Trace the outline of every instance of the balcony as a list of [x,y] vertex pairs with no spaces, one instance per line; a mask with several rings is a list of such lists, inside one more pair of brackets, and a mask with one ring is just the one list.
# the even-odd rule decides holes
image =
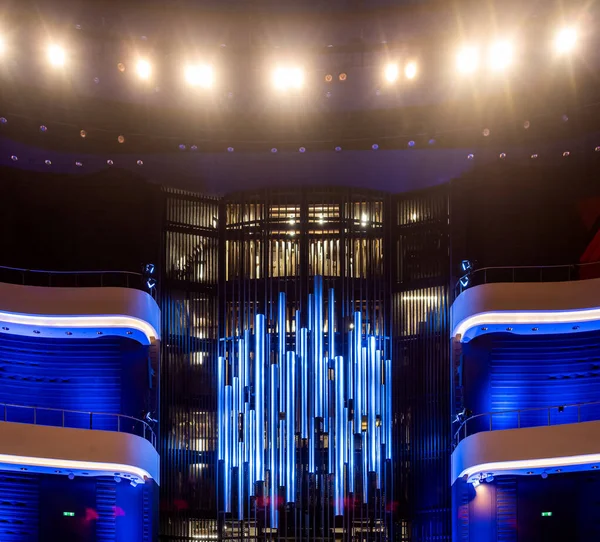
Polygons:
[[464,343],[484,334],[506,332],[520,335],[549,334],[595,331],[600,329],[600,277],[600,263],[596,263],[569,266],[488,268],[476,270],[471,274],[468,288],[457,287],[458,295],[451,308],[452,328],[452,337]]
[[151,479],[159,483],[159,459],[156,436],[152,428],[145,421],[122,415],[0,404],[0,470],[9,470],[80,476],[118,476],[135,484]]

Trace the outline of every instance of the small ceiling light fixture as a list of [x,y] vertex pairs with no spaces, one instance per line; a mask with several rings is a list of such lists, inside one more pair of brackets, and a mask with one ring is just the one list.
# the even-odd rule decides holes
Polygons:
[[531,155],[531,159],[536,159],[538,158],[538,154],[536,153],[535,153]]
[[213,86],[214,82],[214,72],[212,66],[205,64],[200,64],[198,65],[188,65],[185,69],[185,80],[192,86],[207,89]]
[[474,154],[470,153],[469,155],[468,153],[467,159],[469,160],[473,160],[474,158]]
[[565,157],[566,157],[570,156],[570,152],[568,151],[564,151],[566,152],[563,152],[562,156]]
[[305,147],[300,147],[299,150],[300,153],[305,153],[306,149]]
[[339,74],[339,80],[342,81],[342,82],[347,80],[347,74],[344,72],[343,72]]
[[283,91],[293,89],[300,89],[304,83],[304,71],[299,67],[277,67],[273,73],[273,83],[276,89]]
[[405,77],[410,80],[414,79],[416,77],[417,73],[417,66],[416,62],[412,61],[406,64],[404,70]]
[[124,64],[121,62],[120,61],[117,65],[117,68],[119,72],[123,73],[125,70],[126,69]]
[[125,142],[125,137],[123,135],[119,135],[117,139],[118,143],[122,144],[123,143]]
[[198,149],[197,145],[192,145],[190,148],[191,151],[197,151]]
[[326,74],[325,76],[325,80],[327,83],[331,83],[333,79],[333,76],[330,74]]
[[113,160],[109,159],[107,161],[107,165],[111,166],[115,164],[114,163]]
[[544,471],[544,472],[541,473],[541,478],[543,479],[547,479],[548,477],[548,473]]
[[482,134],[484,137],[488,137],[490,134],[490,129],[488,128],[484,128],[482,132]]
[[6,124],[8,122],[6,118],[4,117],[0,117],[0,124]]
[[235,148],[234,150],[234,147],[229,147],[228,146],[227,151],[231,153],[234,152]]
[[39,129],[41,131],[39,132],[45,133],[47,131],[47,127],[45,125],[41,125]]
[[68,475],[68,479],[70,480],[74,480],[75,476],[73,472],[70,472]]
[[408,146],[411,148],[415,146],[415,141],[412,140],[408,142]]
[[477,70],[479,63],[479,52],[477,48],[473,46],[463,46],[458,52],[456,56],[456,66],[459,73],[465,74],[473,74]]
[[80,137],[82,138],[86,138],[87,134],[88,133],[84,130],[81,130],[80,133]]
[[136,66],[136,72],[139,77],[144,80],[148,80],[150,77],[152,72],[152,68],[149,62],[145,59],[138,59]]
[[529,120],[525,120],[527,121],[524,121],[523,125],[524,129],[529,129],[531,125],[531,124]]
[[502,152],[504,153],[500,153],[499,158],[501,159],[505,159],[506,157],[506,153]]
[[554,43],[554,48],[556,53],[560,55],[564,55],[570,53],[575,49],[577,42],[577,38],[578,38],[576,29],[572,27],[565,27],[558,31],[555,36]]
[[278,152],[277,148],[272,148],[271,150],[271,154],[272,153],[274,154]]
[[334,152],[340,152],[342,151],[342,147],[340,146],[336,146],[334,150],[336,151]]
[[83,166],[82,162],[78,161],[76,161],[75,164],[77,167],[81,167]]
[[138,166],[143,166],[143,164],[144,164],[142,160],[137,160],[137,162],[136,162]]
[[18,161],[18,157],[16,155],[12,155],[11,158],[12,161]]
[[389,83],[393,83],[397,81],[399,74],[399,69],[397,63],[390,63],[385,67],[384,74],[385,78]]
[[513,62],[514,50],[512,43],[506,40],[499,41],[492,45],[489,52],[489,66],[492,71],[499,72],[506,70]]
[[47,54],[48,60],[53,67],[63,67],[66,62],[66,55],[65,50],[61,47],[55,44],[48,45]]
[[186,149],[186,145],[184,144],[179,144],[178,148],[180,149],[178,150],[185,151]]
[[48,159],[45,160],[45,165],[49,166],[53,163]]
[[377,150],[379,149],[379,145],[377,144],[373,144],[371,148],[373,149],[371,150]]

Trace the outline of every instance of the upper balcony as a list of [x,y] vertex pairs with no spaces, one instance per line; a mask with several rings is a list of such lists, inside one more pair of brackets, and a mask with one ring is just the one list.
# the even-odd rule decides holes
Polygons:
[[545,334],[556,334],[600,330],[600,261],[589,264],[562,266],[484,268],[475,270],[470,277],[470,288],[457,287],[457,297],[451,308],[452,336],[464,343],[484,334],[506,332],[520,335]]

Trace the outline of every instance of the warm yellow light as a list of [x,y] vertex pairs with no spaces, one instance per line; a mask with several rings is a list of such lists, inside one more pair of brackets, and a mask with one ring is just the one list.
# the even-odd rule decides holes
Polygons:
[[492,45],[489,52],[489,67],[494,71],[502,71],[508,68],[512,64],[514,55],[514,49],[512,44],[508,41],[499,41]]
[[148,61],[144,59],[139,59],[136,65],[136,72],[140,78],[146,80],[150,78],[152,71],[151,65]]
[[214,74],[212,66],[208,65],[188,65],[185,70],[185,76],[186,80],[190,85],[203,88],[211,88],[214,82]]
[[404,71],[406,78],[411,80],[414,79],[417,73],[417,66],[415,62],[410,62],[406,64]]
[[575,48],[577,41],[577,32],[573,27],[568,27],[560,30],[556,35],[554,44],[555,50],[558,54],[566,54],[570,52]]
[[273,81],[275,88],[279,90],[298,89],[302,87],[304,83],[304,73],[302,69],[298,67],[277,67],[273,73]]
[[61,67],[65,65],[66,59],[66,54],[64,49],[57,45],[53,44],[48,47],[47,56],[48,54],[48,59],[51,65],[55,67]]
[[394,63],[391,63],[386,66],[385,71],[385,77],[387,81],[391,83],[395,82],[398,78],[399,71],[398,66],[398,65]]
[[456,58],[456,64],[459,72],[465,74],[472,74],[477,70],[479,63],[479,52],[477,48],[472,46],[464,46],[458,52]]
[[6,47],[5,42],[0,36],[0,55],[5,53]]

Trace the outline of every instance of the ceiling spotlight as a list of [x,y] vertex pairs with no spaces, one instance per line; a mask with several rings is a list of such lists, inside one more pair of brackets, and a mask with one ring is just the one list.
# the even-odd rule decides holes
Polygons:
[[125,137],[123,135],[119,135],[117,139],[118,143],[122,144],[123,143],[125,142]]
[[70,472],[68,475],[68,479],[70,480],[74,480],[75,476],[73,472]]
[[273,74],[273,82],[275,87],[279,90],[299,89],[304,85],[304,73],[302,69],[298,67],[277,67]]
[[404,73],[406,78],[410,80],[414,79],[417,73],[417,66],[415,62],[410,62],[405,65]]
[[81,130],[80,132],[80,136],[81,138],[85,138],[87,136],[87,132],[85,130]]
[[339,74],[339,80],[342,81],[346,81],[347,79],[347,74],[344,72],[343,72]]
[[547,479],[548,477],[548,473],[544,471],[544,472],[541,473],[541,478],[543,479]]
[[306,151],[305,147],[300,147],[299,150],[300,153],[304,153]]
[[51,160],[47,159],[45,161],[45,165],[50,166],[52,164]]
[[137,162],[136,162],[138,166],[142,166],[143,165],[143,161],[141,160],[137,160]]
[[408,142],[408,146],[412,148],[413,147],[415,146],[415,142],[416,141],[412,140]]
[[234,147],[228,147],[227,150],[229,152],[234,152]]
[[373,144],[372,146],[372,150],[377,150],[379,149],[379,145],[377,144]]
[[273,154],[277,153],[277,148],[272,148],[271,150],[271,154],[272,152]]
[[328,83],[332,82],[333,78],[334,77],[330,74],[327,74],[325,77],[325,81]]
[[125,71],[125,65],[121,62],[120,61],[117,65],[117,69],[122,73]]
[[141,79],[147,80],[150,78],[152,70],[149,62],[144,59],[139,59],[136,65],[136,72]]
[[573,27],[569,27],[561,29],[556,35],[554,42],[554,46],[556,53],[561,54],[566,54],[571,52],[575,48],[577,40],[577,32]]
[[513,51],[513,45],[508,41],[499,41],[492,45],[489,52],[489,65],[490,69],[497,72],[505,70],[512,64],[514,52]]
[[66,59],[66,54],[64,49],[57,45],[53,44],[48,47],[47,56],[48,54],[48,59],[51,65],[55,67],[61,67],[65,65]]
[[474,158],[474,154],[470,153],[472,154],[468,154],[467,159],[469,160],[473,160]]
[[338,146],[336,146],[334,150],[337,152],[341,152],[342,151],[342,147]]
[[386,67],[384,72],[385,78],[388,82],[392,83],[396,81],[398,78],[399,74],[399,70],[398,65],[394,63],[389,63]]
[[499,158],[501,159],[505,159],[506,157],[506,153],[500,153]]
[[107,161],[107,165],[112,166],[114,164],[113,160],[109,159]]
[[571,156],[570,155],[570,151],[566,151],[564,152],[563,152],[562,156],[565,157]]
[[214,82],[214,75],[212,66],[208,65],[191,65],[186,67],[185,74],[186,81],[192,86],[203,88],[211,88]]
[[11,158],[12,161],[18,161],[18,156],[14,155],[12,155]]
[[463,74],[472,74],[477,70],[479,63],[479,50],[475,47],[469,46],[465,46],[457,52],[456,61],[456,65],[459,72]]

